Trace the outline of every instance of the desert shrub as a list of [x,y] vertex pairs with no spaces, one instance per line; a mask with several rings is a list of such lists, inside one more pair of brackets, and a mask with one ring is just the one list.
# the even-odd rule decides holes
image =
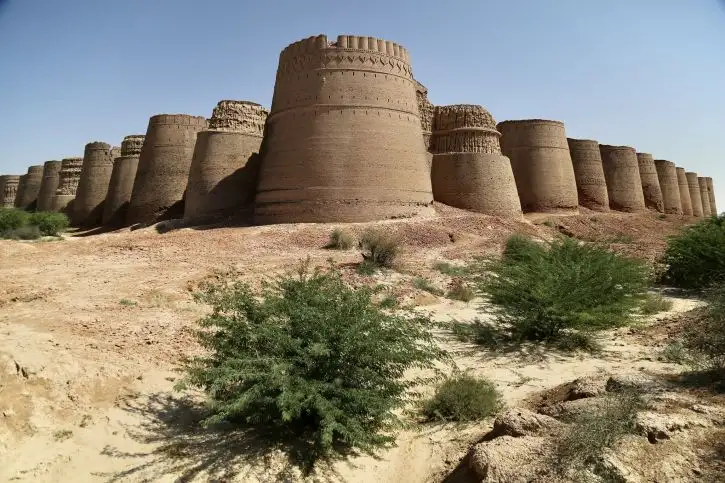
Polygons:
[[377,267],[392,267],[394,261],[400,251],[401,242],[398,236],[382,230],[374,228],[370,228],[363,233],[359,242],[359,246],[362,251],[363,259]]
[[0,233],[13,231],[27,224],[28,217],[28,213],[22,210],[11,208],[0,208]]
[[34,240],[40,238],[41,234],[38,228],[34,226],[21,226],[21,227],[14,229],[9,230],[2,232],[0,238],[12,239],[13,240]]
[[495,304],[494,310],[500,323],[508,328],[513,336],[521,339],[550,341],[557,338],[567,329],[582,330],[598,330],[626,323],[643,299],[649,278],[649,271],[642,262],[616,254],[600,246],[583,244],[569,238],[563,238],[550,243],[548,249],[520,239],[509,240],[503,257],[499,260],[479,260],[474,279],[479,292]]
[[618,392],[610,393],[602,398],[600,404],[592,405],[591,409],[580,413],[571,420],[566,432],[556,445],[554,463],[556,469],[562,474],[572,471],[576,473],[591,467],[596,474],[602,471],[600,463],[605,450],[613,447],[623,436],[636,432],[636,414],[645,407],[641,394],[632,388]]
[[671,310],[673,305],[673,302],[659,294],[655,294],[649,293],[644,299],[640,308],[641,313],[644,315],[653,315],[661,312],[665,312]]
[[725,284],[719,284],[705,292],[705,297],[708,302],[708,306],[698,312],[700,316],[685,328],[682,342],[690,357],[697,369],[717,371],[725,371]]
[[325,248],[331,249],[342,250],[347,250],[353,247],[354,243],[354,237],[348,232],[340,228],[336,228],[331,232],[329,241]]
[[457,277],[462,276],[466,274],[466,267],[454,265],[448,262],[436,262],[433,266],[434,269],[445,275]]
[[375,290],[368,287],[353,288],[347,285],[335,269],[311,271],[305,263],[296,274],[287,274],[263,283],[257,291],[244,282],[228,277],[205,284],[196,296],[198,300],[211,306],[212,312],[201,320],[197,339],[209,353],[185,361],[186,376],[183,383],[203,388],[208,396],[212,413],[204,423],[224,421],[245,423],[249,427],[269,432],[268,438],[278,438],[279,446],[288,448],[292,455],[303,459],[309,470],[316,460],[355,451],[369,451],[394,442],[393,430],[401,424],[397,411],[416,395],[411,390],[426,379],[402,379],[405,370],[433,368],[434,361],[448,358],[438,347],[430,331],[431,320],[416,313],[387,313],[371,300]]
[[443,381],[437,388],[433,397],[425,401],[422,406],[423,414],[430,420],[435,419],[462,422],[481,420],[497,412],[501,406],[501,396],[492,382],[483,378],[477,378],[467,374],[457,374]]
[[29,224],[37,227],[43,236],[56,236],[68,228],[69,224],[69,220],[68,216],[62,213],[46,212],[36,212],[31,214],[30,214],[28,222]]
[[381,299],[379,303],[379,307],[387,309],[397,308],[399,304],[396,296],[391,294],[388,294]]
[[475,298],[475,292],[462,278],[456,277],[450,282],[447,294],[447,297],[450,299],[468,302]]
[[662,350],[660,354],[662,359],[667,362],[679,364],[686,364],[689,360],[689,356],[687,350],[684,345],[681,341],[673,341],[675,342],[668,343]]
[[432,284],[432,282],[425,278],[421,277],[416,277],[413,281],[413,286],[417,289],[425,291],[437,296],[440,296],[444,294],[442,290]]
[[666,268],[663,278],[664,282],[678,287],[690,289],[703,289],[716,282],[725,281],[725,214],[718,217],[711,217],[685,229],[677,236],[670,238],[663,259]]

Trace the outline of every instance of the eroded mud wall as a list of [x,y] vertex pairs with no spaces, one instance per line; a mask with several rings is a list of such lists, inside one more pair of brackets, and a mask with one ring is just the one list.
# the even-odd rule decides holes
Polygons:
[[13,206],[17,208],[20,207],[20,200],[24,197],[25,185],[27,177],[27,173],[19,176],[19,180],[18,185],[16,190],[16,194],[15,198],[13,202]]
[[430,152],[432,152],[431,140],[433,127],[434,107],[432,103],[429,100],[427,95],[428,91],[420,82],[416,82],[416,94],[421,125],[425,147]]
[[37,200],[36,207],[37,211],[48,211],[51,209],[52,199],[58,186],[59,178],[59,173],[61,166],[61,161],[55,160],[45,161],[43,168],[43,173]]
[[4,175],[0,177],[0,207],[6,208],[10,208],[14,207],[15,200],[17,196],[18,187],[20,180],[20,175]]
[[29,167],[24,179],[23,187],[22,191],[19,191],[16,200],[16,207],[27,210],[36,210],[38,197],[43,177],[43,171],[44,167],[41,165],[35,165]]
[[103,206],[102,224],[117,226],[124,224],[132,192],[141,150],[145,135],[129,135],[124,138],[121,144],[120,155],[114,158],[112,171],[109,183],[108,190]]
[[664,214],[664,202],[657,171],[655,165],[653,156],[648,153],[642,153],[638,152],[636,155],[638,160],[641,183],[646,207]]
[[627,146],[600,145],[600,149],[611,209],[626,212],[640,212],[646,210],[637,156],[634,148]]
[[687,216],[693,216],[694,214],[692,203],[692,198],[690,194],[689,187],[686,175],[685,169],[677,166],[676,170],[677,174],[678,186],[680,194],[680,198],[682,205],[683,214]]
[[606,212],[610,211],[607,189],[598,142],[593,140],[567,138],[567,139],[574,170],[578,195],[579,205],[597,211]]
[[434,114],[432,141],[433,157],[431,175],[434,199],[447,205],[492,215],[512,217],[520,217],[522,213],[515,182],[509,159],[501,154],[499,139],[500,135],[496,129],[495,121],[488,111],[477,105],[436,106]]
[[179,218],[183,216],[183,198],[188,179],[197,133],[207,127],[207,120],[203,117],[192,116],[183,114],[162,114],[151,117],[140,155],[127,216],[127,224],[147,224],[171,218]]
[[683,214],[676,167],[673,162],[665,160],[655,160],[655,165],[663,197],[664,212],[668,214]]
[[372,37],[342,35],[330,44],[324,34],[291,44],[281,53],[270,114],[267,121],[253,220],[259,224],[305,222],[359,222],[433,213],[431,184],[416,95],[416,87],[407,50],[395,43]]
[[564,123],[557,121],[535,119],[506,121],[499,123],[497,127],[502,136],[500,141],[503,154],[510,159],[523,212],[562,212],[573,213],[578,211],[578,197],[575,176],[566,136]]
[[708,194],[710,202],[710,206],[712,215],[715,216],[720,215],[718,214],[714,192],[713,178],[707,176],[706,181],[707,179]]
[[71,215],[73,208],[73,202],[75,198],[81,173],[83,162],[83,157],[74,157],[72,158],[64,158],[61,162],[61,168],[59,174],[59,179],[58,186],[52,201],[50,211],[61,212]]
[[268,111],[258,104],[247,101],[223,100],[215,107],[207,129],[198,133],[190,170],[185,203],[184,219],[194,222],[209,221],[242,212],[250,217],[255,195],[259,171],[259,152]]
[[113,153],[110,145],[104,142],[92,142],[85,145],[84,159],[74,205],[71,221],[74,226],[93,226],[100,225],[103,211],[103,204],[106,198],[113,167]]
[[697,173],[693,172],[686,172],[685,174],[688,185],[688,189],[691,202],[692,211],[693,216],[699,217],[703,217],[703,208],[699,182]]
[[712,210],[710,204],[709,194],[708,192],[707,181],[705,177],[698,177],[698,182],[701,200],[702,211],[704,217],[709,217],[713,215]]

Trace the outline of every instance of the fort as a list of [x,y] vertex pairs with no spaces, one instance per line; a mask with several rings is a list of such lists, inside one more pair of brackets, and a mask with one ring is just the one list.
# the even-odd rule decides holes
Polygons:
[[72,224],[76,226],[92,226],[100,224],[103,210],[103,204],[106,198],[113,166],[113,153],[110,145],[104,142],[92,142],[85,145],[82,169],[71,218]]
[[20,177],[19,175],[2,175],[0,178],[0,200],[0,208],[10,208],[14,207],[14,203],[16,198]]
[[711,210],[709,195],[708,190],[707,181],[705,177],[698,177],[699,192],[700,192],[702,211],[704,217],[709,217],[713,215],[712,208]]
[[145,135],[130,135],[123,138],[121,145],[120,156],[115,157],[104,203],[101,221],[103,225],[122,225],[125,220],[131,195],[138,165],[139,158]]
[[564,124],[558,121],[534,119],[532,120],[510,120],[499,123],[497,129],[502,135],[500,142],[503,154],[510,159],[523,212],[562,213],[576,213],[578,209],[578,196],[575,175],[567,141]]
[[686,172],[685,174],[688,185],[688,189],[690,197],[693,216],[699,217],[703,217],[703,206],[697,172]]
[[42,181],[44,168],[43,165],[33,165],[28,168],[25,178],[22,192],[19,191],[16,200],[16,207],[28,210],[35,210],[37,207],[37,201]]
[[567,140],[574,169],[579,205],[595,211],[610,212],[609,200],[598,141],[593,140],[568,138]]
[[432,151],[431,145],[431,141],[433,126],[434,108],[433,104],[429,101],[427,88],[419,82],[416,82],[416,95],[424,142],[425,147],[429,152]]
[[209,129],[198,133],[189,174],[183,218],[194,223],[225,217],[243,212],[250,218],[255,195],[259,169],[259,152],[262,141],[268,111],[259,104],[247,101],[222,100],[215,108],[209,121]]
[[708,194],[710,201],[711,212],[713,216],[717,216],[718,214],[714,193],[714,189],[713,180],[711,177],[706,177],[707,186],[708,190]]
[[207,127],[207,120],[203,117],[180,114],[160,114],[151,117],[140,154],[126,221],[127,225],[151,223],[171,218],[180,218],[183,214],[183,199],[189,173],[197,133]]
[[657,171],[655,165],[653,156],[648,153],[637,152],[636,154],[639,167],[639,172],[641,180],[645,204],[646,207],[664,214],[664,202]]
[[19,179],[18,184],[16,190],[16,195],[13,201],[13,206],[17,208],[20,207],[20,200],[24,197],[25,185],[27,174],[22,174],[24,175],[19,175]]
[[646,210],[637,156],[634,148],[627,146],[600,145],[600,149],[611,209],[626,212],[640,212]]
[[57,188],[51,204],[50,211],[68,213],[72,213],[73,205],[73,201],[75,198],[80,177],[83,161],[83,157],[73,157],[71,158],[64,158],[61,162],[61,167],[59,173],[59,180]]
[[433,213],[431,184],[416,95],[417,82],[413,78],[408,52],[398,44],[373,37],[341,35],[331,44],[323,34],[290,44],[280,55],[272,104],[260,153],[262,157],[253,220],[258,224],[306,222],[360,222]]
[[42,178],[37,198],[36,209],[39,211],[48,211],[51,209],[52,199],[58,186],[59,177],[59,173],[61,166],[61,161],[54,160],[44,162]]
[[680,196],[678,178],[674,162],[659,159],[661,160],[655,160],[655,165],[663,197],[664,213],[671,214],[677,214],[682,215],[683,211]]
[[690,195],[689,186],[686,175],[685,169],[680,167],[676,167],[678,185],[682,207],[683,214],[687,216],[693,216],[694,213],[692,205],[692,199]]
[[515,182],[509,159],[502,155],[499,143],[500,134],[496,129],[495,121],[489,112],[481,106],[474,105],[435,106],[431,146],[434,152],[432,165],[431,176],[434,199],[448,205],[492,215],[521,217],[522,213]]

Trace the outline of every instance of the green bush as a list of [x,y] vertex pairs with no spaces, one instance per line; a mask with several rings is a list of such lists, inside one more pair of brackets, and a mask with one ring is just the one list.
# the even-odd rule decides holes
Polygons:
[[438,348],[430,331],[431,320],[417,314],[387,313],[372,301],[373,289],[367,287],[353,288],[346,285],[338,271],[311,271],[305,263],[296,274],[283,275],[255,290],[245,283],[228,277],[204,285],[196,298],[212,306],[212,313],[202,319],[197,339],[209,353],[185,361],[186,376],[183,383],[203,388],[209,397],[212,414],[205,422],[242,422],[254,428],[269,431],[269,438],[280,438],[279,443],[294,441],[286,447],[297,448],[309,470],[316,460],[354,451],[368,451],[394,442],[393,430],[401,424],[397,411],[416,395],[410,390],[426,379],[402,379],[407,369],[431,369],[436,360],[447,359],[446,353]]
[[364,261],[371,263],[377,267],[392,267],[394,261],[400,251],[401,242],[398,236],[382,230],[374,228],[370,228],[362,234],[359,244]]
[[441,296],[445,293],[442,290],[432,284],[428,279],[421,277],[416,277],[413,281],[413,286],[417,289],[425,291],[437,296]]
[[657,294],[648,294],[645,298],[640,308],[642,315],[652,315],[671,310],[673,305],[672,301],[667,299],[661,295]]
[[57,236],[69,227],[69,220],[68,216],[62,213],[46,212],[37,212],[30,214],[28,222],[30,225],[37,226],[43,236]]
[[690,289],[703,289],[716,282],[725,281],[725,214],[718,217],[711,217],[685,229],[677,236],[669,239],[667,248],[663,260],[666,267],[663,277],[664,282],[678,287]]
[[710,288],[705,294],[708,304],[704,309],[697,312],[699,317],[685,327],[683,337],[683,344],[691,359],[698,369],[717,371],[725,371],[725,283]]
[[550,341],[560,337],[565,329],[598,330],[626,323],[645,295],[650,272],[642,262],[615,254],[598,245],[586,245],[569,238],[563,238],[550,243],[547,249],[521,239],[510,239],[503,257],[496,261],[480,261],[474,278],[479,292],[493,303],[500,323],[510,329],[513,336],[521,339]]
[[18,229],[26,224],[28,220],[28,213],[22,210],[11,208],[0,208],[0,233]]
[[330,235],[330,239],[328,244],[324,247],[330,249],[343,250],[347,250],[353,247],[354,243],[354,239],[352,235],[346,231],[339,228],[335,228]]
[[39,238],[42,236],[38,228],[34,226],[21,226],[21,227],[0,233],[0,238],[10,239],[15,240],[34,240]]
[[423,414],[429,419],[438,419],[448,421],[466,422],[484,419],[498,411],[501,406],[501,396],[494,384],[486,379],[478,378],[465,374],[459,374],[445,380],[437,388],[433,397],[423,403]]

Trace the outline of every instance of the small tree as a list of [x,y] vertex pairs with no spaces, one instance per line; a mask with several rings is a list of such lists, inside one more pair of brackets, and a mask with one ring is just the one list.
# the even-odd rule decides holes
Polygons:
[[227,279],[205,285],[196,298],[212,306],[212,313],[202,319],[198,338],[209,354],[185,361],[186,383],[203,388],[209,396],[212,414],[205,422],[242,421],[256,428],[270,428],[281,438],[295,439],[309,470],[316,460],[353,450],[369,451],[394,442],[393,430],[402,423],[396,413],[414,394],[410,392],[422,379],[402,379],[405,371],[412,368],[432,368],[435,360],[446,358],[446,354],[437,347],[429,330],[430,320],[420,315],[387,313],[372,301],[373,289],[348,287],[336,270],[311,272],[305,263],[295,275],[287,274],[264,284],[258,292],[239,280]]
[[666,269],[663,277],[663,281],[678,287],[692,289],[703,289],[716,282],[725,282],[725,214],[718,217],[711,217],[685,229],[677,236],[670,239],[663,259]]
[[48,212],[38,212],[30,214],[28,222],[31,225],[37,226],[41,234],[45,236],[56,236],[68,228],[69,224],[69,220],[68,216],[62,213]]

